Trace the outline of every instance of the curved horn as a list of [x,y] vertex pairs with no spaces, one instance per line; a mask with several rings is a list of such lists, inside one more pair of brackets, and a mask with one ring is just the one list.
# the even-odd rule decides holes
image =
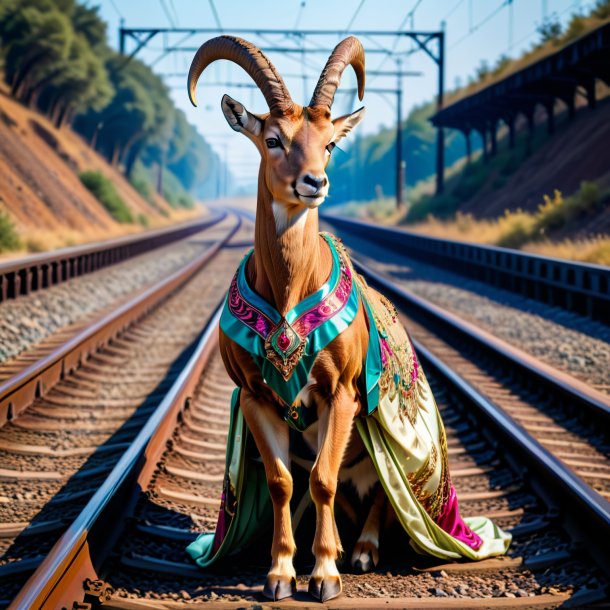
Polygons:
[[272,113],[283,113],[294,104],[283,80],[269,59],[253,44],[238,37],[230,36],[219,36],[206,42],[199,48],[192,61],[188,76],[188,92],[191,103],[196,107],[196,85],[201,74],[208,65],[219,59],[226,59],[232,61],[243,68],[252,78],[263,94]]
[[335,93],[339,85],[342,74],[347,65],[352,65],[357,77],[359,101],[363,99],[365,82],[365,59],[363,46],[356,37],[350,36],[336,46],[323,69],[309,105],[311,106],[320,105],[331,108],[334,100]]

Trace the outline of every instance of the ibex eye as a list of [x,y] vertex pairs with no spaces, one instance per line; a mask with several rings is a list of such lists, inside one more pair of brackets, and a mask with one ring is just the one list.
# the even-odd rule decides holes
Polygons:
[[275,138],[270,138],[266,139],[266,144],[268,148],[275,148],[281,146],[279,139]]
[[336,145],[334,142],[331,142],[325,147],[329,154],[332,153],[332,152]]

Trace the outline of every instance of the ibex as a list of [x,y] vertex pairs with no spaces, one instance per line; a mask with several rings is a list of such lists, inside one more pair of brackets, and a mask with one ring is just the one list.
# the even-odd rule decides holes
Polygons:
[[[254,45],[238,37],[222,36],[203,43],[193,60],[188,77],[189,96],[194,105],[196,82],[205,68],[216,59],[229,59],[243,68],[261,89],[270,111],[257,116],[226,94],[222,99],[222,110],[229,125],[252,141],[261,155],[253,253],[246,255],[231,284],[220,323],[220,350],[226,369],[239,390],[239,408],[263,461],[273,512],[272,562],[264,588],[264,595],[277,601],[296,592],[295,548],[290,509],[293,486],[289,427],[301,431],[315,457],[309,477],[309,491],[317,512],[313,545],[315,564],[309,582],[309,593],[322,602],[341,594],[343,584],[335,561],[343,551],[333,514],[338,481],[351,477],[362,498],[368,494],[375,499],[351,558],[355,569],[371,569],[378,559],[379,536],[386,498],[417,550],[445,558],[479,558],[504,553],[511,538],[485,518],[462,520],[449,474],[444,430],[432,393],[394,307],[355,273],[345,249],[335,237],[319,233],[318,208],[328,195],[329,181],[325,171],[334,148],[363,118],[365,108],[331,120],[331,106],[344,69],[350,64],[356,72],[359,98],[363,99],[365,79],[364,50],[358,39],[349,36],[336,47],[325,65],[308,107],[295,103],[271,61]],[[252,482],[238,478],[233,464],[228,470],[221,514],[213,542],[204,535],[188,549],[202,567],[218,556],[244,546],[247,541],[235,524],[244,503],[243,486]],[[236,455],[235,443],[243,441],[241,434],[233,434],[229,456]]]

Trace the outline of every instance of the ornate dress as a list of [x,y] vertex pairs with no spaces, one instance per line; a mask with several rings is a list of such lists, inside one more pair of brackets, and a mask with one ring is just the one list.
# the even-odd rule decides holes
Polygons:
[[[315,410],[302,403],[297,396],[306,385],[317,354],[353,322],[362,302],[368,321],[370,337],[365,363],[359,384],[364,416],[356,418],[356,426],[399,521],[410,538],[410,544],[417,551],[445,559],[481,559],[505,553],[512,538],[485,517],[461,518],[448,467],[448,455],[444,427],[431,391],[408,336],[400,322],[395,308],[386,298],[366,285],[364,279],[355,272],[345,248],[335,236],[323,233],[332,255],[332,271],[326,284],[283,316],[249,287],[246,275],[246,266],[252,251],[242,261],[231,283],[220,321],[222,331],[249,352],[258,366],[265,381],[284,402],[284,419],[294,430],[303,431],[316,419]],[[239,410],[239,388],[233,394],[226,460],[226,470],[220,513],[215,534],[201,534],[186,550],[202,568],[218,559],[240,551],[254,539],[262,524],[272,522],[272,510],[263,467],[257,457],[256,447]]]

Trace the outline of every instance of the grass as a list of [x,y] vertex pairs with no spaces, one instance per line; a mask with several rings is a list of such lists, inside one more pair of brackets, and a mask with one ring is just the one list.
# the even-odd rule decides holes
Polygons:
[[84,185],[100,202],[115,220],[120,223],[133,223],[134,219],[129,209],[114,187],[111,181],[101,173],[96,171],[86,171],[79,174],[80,179]]
[[0,211],[0,252],[5,252],[17,250],[22,246],[22,244],[15,226],[13,222],[7,213],[1,210]]
[[537,254],[578,261],[610,266],[610,237],[604,235],[584,239],[576,240],[563,240],[559,242],[551,242],[547,240],[525,245],[523,250]]
[[560,191],[555,190],[552,196],[546,195],[536,212],[514,211],[506,211],[503,216],[492,220],[479,220],[468,214],[457,213],[452,219],[440,219],[430,215],[425,221],[412,225],[409,229],[437,237],[482,243],[524,250],[546,255],[601,264],[610,264],[610,238],[606,235],[594,236],[583,239],[554,241],[547,237],[555,231],[562,229],[585,216],[594,214],[610,201],[610,189],[601,187],[597,182],[583,181],[578,191],[569,197],[564,197]]

